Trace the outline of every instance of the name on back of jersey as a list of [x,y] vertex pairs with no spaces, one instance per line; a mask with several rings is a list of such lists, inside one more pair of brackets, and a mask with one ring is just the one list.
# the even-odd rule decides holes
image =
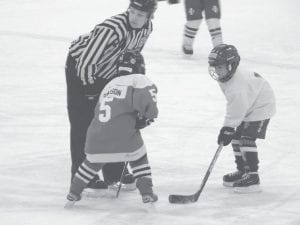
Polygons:
[[125,98],[127,93],[127,88],[129,87],[125,86],[112,86],[114,87],[110,87],[108,90],[104,89],[103,98],[117,98],[121,99]]

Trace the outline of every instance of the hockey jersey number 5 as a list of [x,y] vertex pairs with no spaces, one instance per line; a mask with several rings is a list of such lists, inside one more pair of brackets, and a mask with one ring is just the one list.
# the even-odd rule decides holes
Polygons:
[[108,83],[100,94],[99,101],[95,109],[95,115],[88,129],[85,149],[88,159],[94,161],[108,162],[121,161],[120,158],[124,159],[125,156],[129,156],[133,153],[137,153],[133,155],[141,155],[136,152],[145,147],[139,130],[135,129],[136,119],[137,115],[151,119],[157,118],[158,114],[157,101],[157,88],[153,82],[144,75],[140,74],[133,74],[124,76],[117,77]]
[[157,88],[148,78],[143,75],[136,74],[136,75],[123,76],[116,78],[112,81],[106,85],[100,96],[99,105],[99,121],[104,123],[110,120],[115,117],[125,113],[131,113],[135,111],[144,116],[150,119],[156,118],[158,112],[156,104],[157,100],[156,98],[157,92]]

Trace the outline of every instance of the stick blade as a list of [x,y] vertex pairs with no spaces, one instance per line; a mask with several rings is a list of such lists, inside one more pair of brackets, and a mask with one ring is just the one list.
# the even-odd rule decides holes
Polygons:
[[169,195],[169,202],[173,204],[188,204],[193,203],[197,201],[196,195]]

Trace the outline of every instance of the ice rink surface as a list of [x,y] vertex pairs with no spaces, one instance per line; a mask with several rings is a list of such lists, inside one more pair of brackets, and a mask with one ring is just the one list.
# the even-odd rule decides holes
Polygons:
[[157,84],[160,116],[152,126],[142,131],[152,168],[155,190],[159,197],[155,210],[149,211],[145,209],[137,192],[129,193],[121,192],[119,199],[105,197],[99,198],[83,198],[72,211],[63,209],[70,179],[69,126],[66,107],[66,90],[64,72],[64,64],[70,42],[79,35],[90,31],[96,24],[113,15],[123,12],[128,6],[128,0],[85,0],[0,0],[0,141],[1,145],[0,164],[0,223],[4,225],[95,225],[99,224],[116,225],[158,225],[230,225],[234,224],[251,225],[300,225],[300,118],[300,30],[299,1],[295,0],[230,0],[222,1],[222,27],[225,42],[237,46],[241,55],[241,66],[254,70],[266,78],[274,88],[277,100],[277,115],[271,120],[266,140],[257,142],[260,162],[260,172],[262,192],[258,194],[239,195],[222,186],[222,175],[235,169],[231,147],[224,147],[198,203],[187,205],[172,205],[168,203],[168,194],[190,194],[197,190],[217,147],[216,138],[223,121],[225,110],[225,99],[217,83],[207,73],[207,56],[212,47],[206,25],[202,23],[194,48],[195,54],[190,58],[183,57],[181,50],[182,33],[185,20],[183,4],[169,5],[165,2],[160,2],[154,21],[154,30],[143,51],[146,62],[147,75]]

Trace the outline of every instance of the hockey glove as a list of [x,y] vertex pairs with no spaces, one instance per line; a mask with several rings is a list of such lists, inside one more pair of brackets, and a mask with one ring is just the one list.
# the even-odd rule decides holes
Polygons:
[[233,138],[235,133],[235,129],[231,127],[222,127],[219,134],[217,143],[219,144],[223,143],[224,146],[226,146],[231,143],[231,142]]
[[144,117],[138,117],[137,116],[136,121],[135,129],[142,129],[146,127],[147,126],[148,126],[153,122],[155,121],[153,119],[149,119]]

